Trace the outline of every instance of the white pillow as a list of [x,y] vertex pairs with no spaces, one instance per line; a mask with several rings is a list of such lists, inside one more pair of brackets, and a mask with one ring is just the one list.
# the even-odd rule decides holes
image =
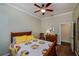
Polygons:
[[16,44],[16,39],[17,38],[13,37],[13,41],[12,44]]

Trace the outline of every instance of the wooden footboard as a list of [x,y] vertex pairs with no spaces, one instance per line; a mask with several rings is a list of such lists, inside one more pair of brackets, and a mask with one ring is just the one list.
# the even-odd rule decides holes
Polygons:
[[53,42],[52,46],[50,47],[44,55],[45,56],[51,56],[56,55],[56,51],[57,39],[57,35],[46,35],[46,40],[49,41]]
[[56,54],[56,43],[55,41],[52,45],[43,56],[55,56]]

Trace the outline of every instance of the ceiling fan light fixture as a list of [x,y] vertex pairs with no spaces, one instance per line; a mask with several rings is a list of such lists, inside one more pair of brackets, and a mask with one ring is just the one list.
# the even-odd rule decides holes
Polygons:
[[44,16],[47,11],[52,12],[54,10],[52,9],[47,8],[52,4],[50,3],[46,3],[48,4],[42,4],[42,6],[37,5],[39,4],[35,4],[33,5],[39,8],[39,10],[37,10],[33,13],[41,12],[42,14],[42,16],[43,14]]
[[41,12],[44,13],[47,11],[45,9],[41,9]]

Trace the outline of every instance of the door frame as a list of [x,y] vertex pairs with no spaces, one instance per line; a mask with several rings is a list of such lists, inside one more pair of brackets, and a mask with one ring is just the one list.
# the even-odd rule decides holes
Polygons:
[[75,47],[75,45],[76,41],[75,43],[76,37],[76,23],[73,23],[73,50],[74,54],[76,49]]

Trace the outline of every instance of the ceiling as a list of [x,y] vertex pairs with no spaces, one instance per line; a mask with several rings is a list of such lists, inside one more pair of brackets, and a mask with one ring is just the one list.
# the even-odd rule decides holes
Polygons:
[[[35,17],[40,18],[47,17],[59,14],[68,12],[73,10],[76,4],[74,3],[52,3],[48,8],[55,10],[52,12],[46,12],[45,15],[41,15],[43,14],[41,12],[35,13],[33,12],[39,9],[35,6],[34,5],[33,3],[8,3],[10,4],[6,4],[13,7],[17,9],[27,13]],[[36,3],[41,6],[43,4],[41,3]]]

